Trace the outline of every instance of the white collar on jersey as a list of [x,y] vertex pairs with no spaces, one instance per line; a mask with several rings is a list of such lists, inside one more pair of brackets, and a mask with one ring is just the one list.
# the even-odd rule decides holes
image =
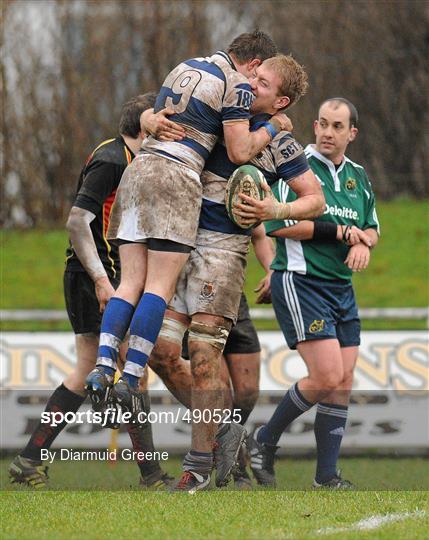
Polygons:
[[222,51],[218,51],[214,54],[220,56],[225,60],[226,60],[231,67],[236,71],[237,71],[235,66],[230,56],[226,52]]
[[325,164],[329,168],[332,177],[334,181],[335,191],[341,191],[340,185],[340,181],[338,175],[344,167],[347,159],[345,155],[340,165],[336,170],[334,163],[321,154],[317,151],[314,144],[308,144],[305,149],[305,154],[308,156],[312,156],[316,158]]

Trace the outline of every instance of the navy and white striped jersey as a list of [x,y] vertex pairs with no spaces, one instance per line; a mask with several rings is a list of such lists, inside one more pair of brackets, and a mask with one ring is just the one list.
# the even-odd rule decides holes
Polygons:
[[[247,253],[251,230],[242,229],[236,225],[229,219],[225,204],[225,192],[227,180],[237,167],[228,158],[227,152],[222,140],[218,140],[207,162],[201,176],[203,188],[203,195],[197,239],[197,245],[208,245],[228,250]],[[271,186],[281,178],[288,182],[307,171],[309,167],[303,148],[293,137],[291,133],[282,131],[278,134],[264,150],[249,162],[262,172]],[[270,115],[260,114],[251,118],[251,131],[258,129],[264,121],[269,119]]]
[[143,143],[142,151],[156,154],[183,163],[200,174],[209,155],[222,131],[223,124],[240,121],[248,121],[250,106],[253,100],[253,94],[247,79],[236,70],[229,56],[223,52],[217,52],[211,57],[190,59],[180,64],[172,70],[163,83],[155,104],[155,113],[166,107],[172,107],[176,112],[168,118],[186,127],[186,135],[183,140],[171,142],[157,140],[149,136]]

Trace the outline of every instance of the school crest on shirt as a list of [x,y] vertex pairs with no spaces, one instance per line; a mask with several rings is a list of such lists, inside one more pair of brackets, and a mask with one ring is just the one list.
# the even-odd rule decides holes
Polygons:
[[206,300],[211,300],[214,296],[214,283],[212,282],[204,282],[202,287],[201,290],[200,296]]
[[353,178],[350,177],[346,180],[345,185],[346,189],[349,191],[354,191],[356,188],[356,180]]
[[324,329],[325,323],[326,322],[322,319],[323,320],[315,320],[310,324],[309,328],[309,332],[312,333],[316,333],[320,332]]

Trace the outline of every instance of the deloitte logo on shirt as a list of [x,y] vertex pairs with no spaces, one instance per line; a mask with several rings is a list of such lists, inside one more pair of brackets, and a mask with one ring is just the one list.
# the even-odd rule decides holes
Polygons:
[[340,217],[347,218],[355,220],[358,220],[359,216],[358,212],[350,208],[345,207],[341,207],[336,206],[338,205],[330,206],[326,203],[326,208],[324,214],[330,214],[334,216],[338,216]]

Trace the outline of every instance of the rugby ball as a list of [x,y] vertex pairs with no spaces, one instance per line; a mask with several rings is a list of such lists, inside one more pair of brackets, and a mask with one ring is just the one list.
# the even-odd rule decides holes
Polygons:
[[225,203],[228,215],[232,222],[243,229],[248,229],[254,226],[241,223],[242,218],[235,214],[234,204],[238,202],[246,204],[243,200],[239,198],[239,192],[258,200],[263,200],[265,194],[260,184],[264,181],[266,182],[264,175],[255,167],[251,165],[243,165],[236,169],[227,182],[225,198]]

